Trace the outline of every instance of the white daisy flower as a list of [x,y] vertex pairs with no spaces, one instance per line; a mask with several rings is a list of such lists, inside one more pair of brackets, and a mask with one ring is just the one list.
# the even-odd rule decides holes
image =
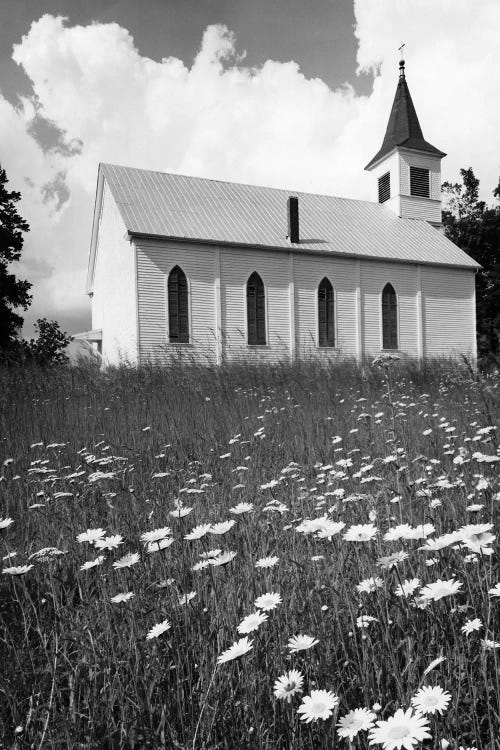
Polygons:
[[132,592],[128,592],[124,593],[120,593],[112,597],[111,597],[110,601],[113,603],[123,603],[129,601],[135,594]]
[[381,557],[377,561],[377,565],[384,569],[390,570],[391,569],[398,566],[402,562],[408,559],[409,555],[404,551],[399,551],[390,555]]
[[377,717],[375,713],[365,708],[360,708],[349,711],[349,713],[339,719],[337,724],[339,737],[348,738],[351,742],[357,736],[360,731],[367,731],[372,728]]
[[249,640],[247,636],[238,641],[234,642],[232,646],[220,655],[217,660],[217,664],[222,664],[235,659],[249,652],[253,647],[253,640]]
[[200,553],[200,557],[204,559],[213,558],[214,558],[220,555],[222,551],[221,549],[214,549],[203,552]]
[[89,542],[89,543],[93,544],[105,536],[105,531],[101,528],[97,528],[93,529],[88,529],[84,532],[77,535],[76,540],[79,543]]
[[488,594],[492,597],[500,597],[500,583],[496,583],[494,587],[488,590]]
[[473,632],[478,631],[484,626],[479,618],[469,619],[465,623],[461,628],[461,630],[464,634],[468,635]]
[[23,575],[25,574],[34,567],[31,563],[30,565],[23,565],[17,566],[7,567],[2,570],[2,574],[5,574],[14,576]]
[[362,615],[357,618],[356,623],[357,627],[361,629],[368,628],[370,624],[370,623],[379,621],[375,617],[367,615]]
[[452,578],[453,579],[445,580],[439,579],[435,582],[425,586],[420,590],[420,594],[423,598],[437,601],[447,596],[453,595],[459,592],[463,585],[462,582],[456,580]]
[[233,519],[227,521],[214,524],[210,525],[209,533],[218,535],[222,535],[226,533],[235,525],[236,521]]
[[4,518],[0,518],[0,529],[4,529],[8,527],[14,522],[12,518],[10,517],[6,517]]
[[302,703],[299,707],[296,713],[301,714],[300,720],[308,723],[320,719],[325,720],[331,716],[334,708],[338,705],[340,698],[330,691],[322,690],[312,690],[310,695],[303,698]]
[[279,557],[269,556],[271,557],[267,557],[261,558],[255,563],[255,568],[267,568],[274,567],[277,563],[279,561]]
[[186,605],[197,595],[195,591],[192,591],[185,594],[179,596],[179,605]]
[[148,542],[145,548],[147,553],[150,554],[157,552],[161,550],[166,549],[172,545],[175,541],[173,537],[166,537],[157,541]]
[[378,577],[371,577],[361,581],[360,583],[356,585],[356,588],[359,593],[373,593],[378,588],[383,587],[384,583],[382,578]]
[[379,531],[372,523],[368,524],[353,525],[347,530],[343,536],[344,540],[356,542],[365,542],[373,540]]
[[254,631],[258,629],[260,625],[268,619],[268,615],[258,611],[250,614],[245,617],[237,627],[238,632],[242,634],[247,634]]
[[439,686],[424,686],[419,690],[411,700],[412,706],[419,712],[423,714],[433,714],[437,712],[441,715],[447,710],[451,698],[451,694],[445,691]]
[[229,512],[236,514],[242,514],[247,513],[253,511],[254,507],[252,503],[242,502],[233,507],[229,508]]
[[500,648],[500,643],[496,641],[489,639],[481,639],[481,644],[484,649],[489,650],[493,650],[499,648]]
[[113,563],[113,567],[116,569],[120,569],[127,568],[131,567],[136,564],[140,561],[140,557],[138,553],[130,553],[125,555]]
[[174,510],[170,511],[170,515],[173,517],[178,518],[182,518],[186,516],[192,512],[193,508],[191,507],[187,507],[179,506]]
[[421,584],[421,579],[415,578],[408,580],[404,580],[403,584],[398,585],[395,590],[395,595],[399,597],[407,597],[412,595],[415,591]]
[[292,636],[289,640],[287,646],[291,653],[306,650],[320,642],[313,637],[308,635],[298,634],[300,635]]
[[156,638],[160,635],[167,631],[172,627],[168,619],[165,620],[153,626],[149,631],[146,637],[147,641]]
[[216,557],[212,557],[208,559],[209,565],[216,567],[225,565],[230,562],[234,559],[237,553],[234,551],[227,551],[220,554]]
[[108,537],[101,539],[97,539],[95,542],[95,547],[98,549],[114,549],[123,543],[123,536],[119,535],[112,535]]
[[145,532],[140,536],[140,541],[147,543],[157,542],[165,538],[170,536],[172,532],[170,527],[164,527]]
[[275,609],[278,605],[282,603],[282,599],[279,593],[270,592],[262,595],[257,598],[254,603],[257,608],[265,611],[269,611]]
[[194,572],[198,572],[210,566],[210,561],[208,560],[201,560],[192,566],[191,570]]
[[427,718],[418,712],[415,715],[410,707],[406,712],[399,708],[393,716],[386,720],[380,720],[376,721],[377,727],[370,730],[369,737],[369,745],[379,744],[383,745],[383,750],[401,750],[403,747],[406,750],[411,750],[416,743],[425,739],[430,739],[429,726]]
[[302,692],[302,689],[304,678],[300,672],[296,670],[292,670],[279,677],[274,684],[274,694],[277,699],[286,700],[289,704],[293,696]]
[[199,539],[206,535],[211,529],[211,524],[201,524],[203,525],[198,525],[193,528],[189,533],[185,535],[184,540],[194,540]]
[[93,560],[85,562],[85,563],[80,566],[80,570],[87,570],[97,566],[101,566],[105,559],[104,555],[99,555],[98,557]]

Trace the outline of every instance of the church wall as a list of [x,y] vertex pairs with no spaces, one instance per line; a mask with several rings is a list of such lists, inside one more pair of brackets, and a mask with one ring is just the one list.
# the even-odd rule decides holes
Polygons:
[[137,362],[137,328],[134,247],[126,238],[125,226],[109,190],[104,183],[100,220],[92,301],[92,330],[102,330],[102,351],[103,361],[108,364],[118,364],[122,361]]
[[[139,348],[141,361],[193,361],[199,363],[214,362],[216,357],[216,322],[214,248],[208,245],[178,244],[167,242],[139,241],[137,245],[137,283],[139,326]],[[187,276],[188,286],[190,343],[182,344],[169,344],[168,333],[167,282],[169,273],[177,264]]]
[[[356,262],[352,259],[327,258],[320,256],[306,256],[295,255],[294,260],[294,267],[296,346],[297,358],[307,358],[334,359],[340,357],[356,357],[357,332],[356,327]],[[318,287],[324,276],[329,279],[334,289],[335,329],[335,337],[336,347],[318,347],[318,306],[317,299]]]
[[[223,333],[222,349],[224,361],[274,362],[290,359],[290,332],[289,275],[289,259],[287,253],[279,252],[221,247],[220,254],[221,322]],[[267,344],[260,346],[247,346],[246,285],[249,277],[255,271],[260,275],[265,287]]]
[[475,316],[475,276],[474,271],[460,269],[423,267],[421,272],[422,286],[423,336],[425,357],[453,356],[460,353],[469,354],[474,360],[476,355]]
[[362,334],[365,357],[373,357],[383,352],[382,345],[382,325],[381,300],[383,288],[387,283],[391,283],[397,295],[398,307],[398,352],[409,357],[418,357],[417,292],[417,266],[413,264],[404,264],[381,262],[373,262],[361,261]]

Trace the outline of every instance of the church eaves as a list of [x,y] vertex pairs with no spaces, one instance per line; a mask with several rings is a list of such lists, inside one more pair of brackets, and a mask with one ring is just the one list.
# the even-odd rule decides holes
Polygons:
[[446,154],[427,142],[424,138],[405,77],[404,60],[401,60],[399,66],[400,74],[397,88],[382,147],[364,169],[369,169],[397,147],[428,153],[443,158]]

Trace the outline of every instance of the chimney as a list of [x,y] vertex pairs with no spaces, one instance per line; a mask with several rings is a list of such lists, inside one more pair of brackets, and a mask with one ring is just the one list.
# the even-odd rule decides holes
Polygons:
[[289,196],[287,203],[288,227],[288,238],[291,243],[300,243],[299,234],[299,212],[298,197],[294,196]]

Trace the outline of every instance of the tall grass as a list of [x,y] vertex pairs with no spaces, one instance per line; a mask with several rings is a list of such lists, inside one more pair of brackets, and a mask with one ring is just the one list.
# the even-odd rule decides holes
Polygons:
[[[400,524],[434,525],[433,539],[472,523],[498,525],[499,494],[496,431],[500,391],[498,373],[483,376],[443,361],[418,370],[409,364],[359,370],[355,365],[203,368],[190,367],[46,370],[6,368],[0,372],[0,516],[14,521],[0,531],[4,567],[34,565],[23,575],[0,575],[1,731],[6,747],[159,748],[272,750],[349,747],[336,730],[337,720],[351,709],[379,705],[378,720],[385,720],[400,707],[407,709],[421,685],[439,685],[452,695],[446,712],[429,716],[431,738],[424,747],[439,749],[444,739],[455,748],[500,749],[500,692],[497,649],[487,642],[500,642],[500,599],[487,593],[500,581],[496,540],[475,553],[460,539],[431,554],[419,549],[425,540],[384,541],[384,533]],[[267,592],[279,592],[283,601],[257,630],[248,634],[254,645],[247,654],[218,666],[217,658],[241,637],[236,626],[255,609],[254,599]],[[332,717],[305,724],[296,712],[302,698],[313,690],[332,690],[341,700]],[[423,603],[418,596],[396,597],[396,586],[417,577],[420,588],[439,579],[461,581],[459,593]],[[304,674],[304,692],[287,702],[274,697],[274,681],[291,668]],[[119,548],[101,552],[76,536],[94,527],[124,537]],[[347,524],[328,540],[296,529],[304,520],[321,517]],[[150,554],[139,538],[145,531],[171,526],[173,544]],[[192,571],[201,554],[215,548],[237,552],[231,563]],[[224,536],[209,533],[197,540],[184,539],[194,526],[233,519],[237,522]],[[342,537],[351,525],[371,523],[378,529],[371,542],[350,542]],[[310,649],[290,654],[288,639],[306,633],[319,641]],[[128,553],[139,552],[140,562],[122,570],[112,564]],[[355,588],[362,580],[380,576],[383,584],[368,594]],[[409,555],[391,569],[377,561],[399,550]],[[146,638],[152,627],[168,619],[171,627],[158,637]],[[460,629],[471,619],[480,618],[482,629],[467,635]],[[270,555],[280,558],[274,567],[256,569],[255,562]],[[235,515],[229,509],[242,502],[253,504],[253,511]],[[360,732],[351,747],[368,748],[368,733]],[[80,566],[101,554],[105,562],[84,571]],[[124,591],[135,595],[123,604],[109,601]],[[193,510],[182,518],[171,515],[180,504]],[[186,605],[178,600],[189,592],[197,593]],[[360,615],[376,618],[359,628]],[[444,657],[428,674],[424,671],[438,657]]]

